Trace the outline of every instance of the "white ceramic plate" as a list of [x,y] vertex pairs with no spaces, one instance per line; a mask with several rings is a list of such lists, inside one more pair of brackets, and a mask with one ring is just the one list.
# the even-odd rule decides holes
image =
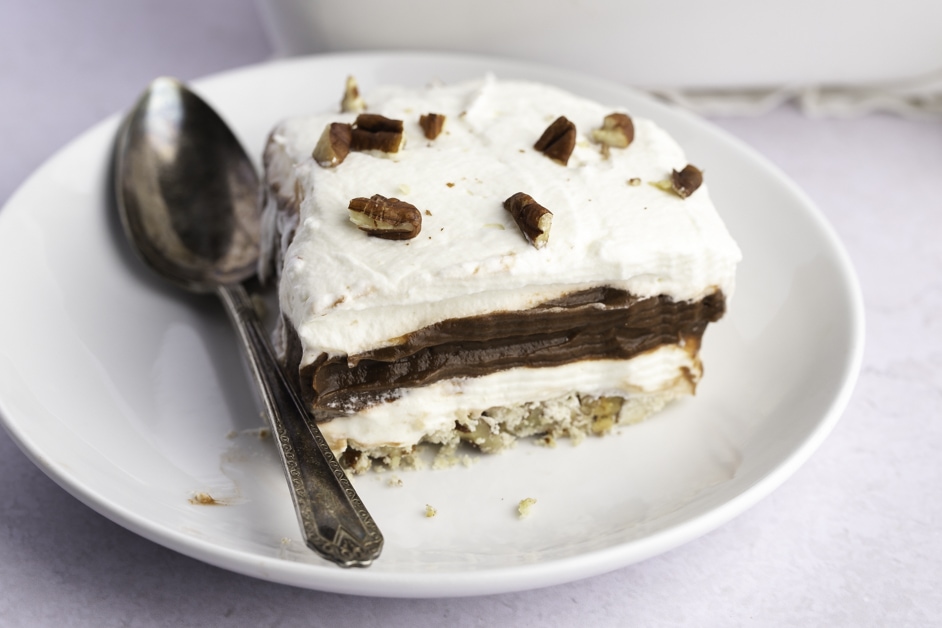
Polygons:
[[[354,478],[356,486],[387,537],[383,556],[369,569],[343,571],[304,548],[272,442],[256,436],[262,421],[246,380],[234,338],[220,307],[212,298],[184,295],[158,281],[131,256],[108,204],[107,172],[117,116],[102,122],[58,153],[26,182],[0,213],[0,280],[7,305],[0,331],[0,414],[17,444],[53,479],[92,508],[142,536],[209,563],[268,580],[334,592],[411,597],[484,594],[544,586],[598,574],[659,554],[716,528],[766,496],[802,464],[835,424],[849,397],[861,361],[863,330],[861,296],[848,258],[825,220],[800,191],[756,153],[692,116],[615,85],[545,67],[468,56],[363,54],[301,59],[248,68],[196,82],[194,86],[231,123],[251,153],[259,155],[268,130],[281,117],[336,106],[344,77],[354,73],[364,89],[383,83],[422,84],[434,79],[453,81],[487,73],[545,81],[660,121],[687,149],[690,160],[707,170],[714,199],[745,255],[729,315],[707,331],[703,352],[707,373],[696,398],[677,403],[658,417],[609,437],[549,450],[525,443],[500,456],[481,458],[469,468],[398,473],[403,486],[391,486],[389,473]],[[526,496],[538,500],[530,517],[518,520],[515,506]],[[218,505],[192,504],[197,493],[212,494]],[[437,517],[425,518],[426,503],[438,509]]]

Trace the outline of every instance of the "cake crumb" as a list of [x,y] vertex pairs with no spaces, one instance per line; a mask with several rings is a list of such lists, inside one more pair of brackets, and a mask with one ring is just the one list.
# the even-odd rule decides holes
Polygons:
[[437,511],[435,508],[428,504],[426,504],[425,511],[425,517],[427,518],[431,518],[436,516],[437,515]]
[[393,487],[402,487],[404,484],[401,478],[397,476],[393,476],[387,480],[387,485]]
[[517,508],[518,514],[518,518],[525,518],[529,516],[531,512],[532,507],[537,501],[536,499],[528,497],[520,501]]
[[196,505],[219,505],[220,503],[214,498],[209,494],[204,492],[196,492],[189,500],[190,503]]

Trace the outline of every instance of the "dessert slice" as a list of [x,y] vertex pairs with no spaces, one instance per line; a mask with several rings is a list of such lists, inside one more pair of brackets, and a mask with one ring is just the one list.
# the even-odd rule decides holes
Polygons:
[[273,130],[265,150],[267,266],[262,274],[277,277],[282,318],[280,345],[289,370],[297,374],[300,393],[336,453],[355,469],[366,469],[375,458],[393,465],[410,460],[417,443],[443,444],[443,461],[462,441],[497,452],[522,436],[539,435],[547,440],[605,433],[615,424],[639,421],[678,396],[693,394],[703,371],[698,354],[704,328],[724,314],[740,252],[713,206],[701,170],[689,164],[679,146],[656,124],[546,85],[485,77],[477,81],[419,89],[383,88],[365,96],[358,108],[284,121]]

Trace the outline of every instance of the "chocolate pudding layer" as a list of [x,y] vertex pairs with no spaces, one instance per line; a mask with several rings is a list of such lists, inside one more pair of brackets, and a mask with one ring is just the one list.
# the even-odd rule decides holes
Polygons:
[[[666,344],[687,343],[694,354],[708,323],[718,320],[725,312],[725,297],[718,291],[697,302],[677,302],[666,296],[639,299],[624,291],[610,288],[599,288],[574,293],[524,311],[506,312],[449,320],[418,330],[403,337],[394,345],[352,356],[322,357],[300,370],[300,385],[303,397],[318,421],[356,412],[372,405],[395,399],[406,389],[423,386],[445,379],[476,377],[519,366],[535,368],[552,367],[583,360],[628,359]],[[294,350],[295,361],[301,356]]]

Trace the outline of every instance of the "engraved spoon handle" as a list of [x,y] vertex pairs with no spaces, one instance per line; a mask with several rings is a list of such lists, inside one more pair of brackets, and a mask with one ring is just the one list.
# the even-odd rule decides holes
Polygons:
[[286,378],[275,357],[267,335],[260,322],[249,296],[241,284],[220,286],[217,291],[243,343],[280,451],[292,496],[307,545],[325,558],[345,567],[367,566],[380,554],[383,543],[382,534],[357,495],[348,478],[329,448],[327,443]]

